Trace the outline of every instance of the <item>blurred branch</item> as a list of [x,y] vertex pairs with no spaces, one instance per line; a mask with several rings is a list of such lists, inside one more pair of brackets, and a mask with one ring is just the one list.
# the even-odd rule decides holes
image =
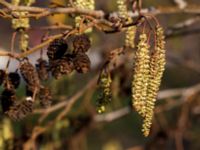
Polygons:
[[[13,14],[11,13],[14,11],[27,11],[35,14],[30,14],[27,16],[25,17],[33,17],[38,18],[43,17],[54,14],[81,14],[91,16],[97,18],[103,18],[108,15],[103,11],[101,10],[91,10],[75,8],[71,7],[73,8],[68,7],[66,8],[58,8],[60,7],[54,8],[47,8],[37,7],[19,6],[15,6],[9,3],[4,0],[0,0],[0,4],[6,7],[7,8],[1,9],[2,14],[9,13]],[[163,7],[147,9],[142,9],[141,12],[142,14],[146,13],[150,13],[155,15],[162,14],[184,13],[196,14],[200,14],[200,8],[197,6],[188,5],[185,9],[185,2],[183,5],[183,1],[181,2],[177,0],[176,0],[180,7],[182,8],[180,9],[177,9],[177,7]],[[139,15],[136,11],[136,13],[130,12],[130,16],[135,17]],[[118,14],[116,13],[117,12],[109,14],[111,15]],[[184,9],[182,9],[183,8],[184,5]]]
[[101,121],[106,122],[112,122],[112,121],[123,117],[124,116],[125,116],[131,112],[131,108],[129,107],[126,107],[122,108],[118,110],[105,114],[101,115],[97,115],[94,117],[94,121],[99,122],[103,122]]
[[174,2],[178,7],[179,9],[183,9],[187,7],[187,2],[184,0],[174,0]]
[[39,109],[34,111],[35,114],[40,113],[38,114],[42,113],[43,115],[41,116],[39,121],[41,122],[42,121],[51,113],[64,107],[63,111],[57,116],[57,121],[62,119],[64,115],[65,116],[68,113],[70,109],[77,100],[89,89],[96,85],[97,80],[98,76],[99,75],[97,75],[93,77],[84,88],[80,90],[70,98],[67,100],[65,100],[47,109]]
[[98,18],[104,16],[104,12],[100,10],[90,10],[86,9],[72,8],[47,8],[37,7],[21,6],[15,6],[3,0],[0,0],[0,4],[6,7],[7,8],[3,10],[6,12],[11,12],[12,14],[12,11],[26,11],[34,13],[38,13],[37,14],[33,14],[28,17],[36,17],[36,18],[54,14],[66,14],[75,13],[87,15],[92,16]]
[[198,16],[196,16],[185,20],[182,22],[180,22],[176,24],[171,27],[168,28],[165,33],[166,37],[166,38],[174,36],[174,35],[178,33],[174,33],[181,30],[182,29],[184,29],[198,22],[199,20],[200,22],[200,17]]

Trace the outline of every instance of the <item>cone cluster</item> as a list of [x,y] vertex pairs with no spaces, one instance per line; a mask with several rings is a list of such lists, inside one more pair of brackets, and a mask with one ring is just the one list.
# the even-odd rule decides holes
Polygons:
[[84,34],[80,35],[75,35],[72,42],[73,46],[73,50],[72,51],[68,50],[68,46],[67,41],[61,38],[62,39],[57,39],[51,42],[47,50],[47,55],[49,59],[49,69],[52,74],[52,76],[56,78],[57,79],[61,77],[62,75],[66,75],[70,73],[74,70],[75,70],[79,73],[87,73],[90,69],[90,60],[86,53],[88,51],[91,46],[91,44],[89,38]]
[[163,75],[165,63],[165,46],[163,29],[159,26],[157,26],[156,29],[156,42],[155,48],[152,54],[150,55],[149,49],[149,45],[147,43],[147,38],[146,34],[141,34],[139,40],[136,53],[135,56],[135,63],[133,80],[132,85],[132,91],[133,105],[136,111],[144,118],[142,127],[142,131],[144,135],[144,136],[148,136],[150,131],[151,126],[153,117],[156,98],[161,82],[161,79]]
[[[14,72],[8,72],[4,70],[0,70],[0,85],[3,85],[4,89],[1,94],[0,98],[2,109],[4,114],[8,115],[11,119],[17,120],[22,119],[32,112],[35,101],[37,99],[39,100],[39,104],[44,108],[49,107],[52,103],[52,95],[50,89],[43,84],[52,76],[57,79],[72,72],[74,69],[79,73],[87,73],[90,69],[91,62],[89,58],[86,53],[90,49],[91,45],[89,38],[84,34],[80,35],[75,35],[72,39],[72,43],[73,49],[69,51],[68,45],[68,41],[62,38],[56,39],[51,42],[47,48],[47,52],[48,60],[44,60],[41,55],[34,66],[27,57],[19,61],[19,68]],[[21,75],[26,85],[25,93],[25,97],[23,101],[18,101],[16,94],[16,89],[19,87],[21,80]],[[20,76],[18,72],[20,72]]]

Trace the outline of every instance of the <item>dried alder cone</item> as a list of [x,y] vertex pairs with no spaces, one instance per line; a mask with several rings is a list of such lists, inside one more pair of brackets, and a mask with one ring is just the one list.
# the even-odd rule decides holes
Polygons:
[[47,87],[41,87],[40,90],[39,95],[40,105],[45,108],[47,108],[51,106],[52,101],[52,97],[50,89]]
[[38,89],[40,85],[40,81],[38,75],[38,74],[34,66],[30,63],[28,59],[25,59],[20,62],[20,66],[19,68],[22,76],[26,82],[30,89],[32,89],[33,92],[37,92]]
[[40,57],[37,61],[37,64],[35,65],[36,67],[36,69],[38,73],[39,79],[42,81],[47,80],[49,77],[49,73],[48,68],[49,66],[47,61],[41,58]]
[[1,69],[0,72],[0,84],[1,86],[4,81],[5,77],[6,74],[5,71]]
[[50,67],[53,77],[56,77],[54,78],[59,79],[62,75],[66,75],[72,72],[74,68],[73,62],[69,59],[65,58],[57,60],[56,60],[51,63]]
[[16,101],[17,98],[16,97],[15,91],[12,89],[4,89],[1,95],[1,103],[3,112],[5,113],[9,110],[11,106],[13,106]]
[[27,116],[28,114],[32,113],[33,109],[33,101],[29,100],[24,100],[26,101],[22,101],[21,103],[16,103],[15,105],[11,106],[11,107],[6,113],[11,119],[16,120],[20,120]]
[[80,73],[87,73],[90,69],[90,67],[91,63],[89,58],[86,54],[82,53],[78,53],[73,60],[74,66],[77,72]]
[[84,35],[86,34],[83,34],[75,36],[74,41],[73,39],[73,43],[74,51],[72,52],[77,53],[86,53],[89,49],[91,47],[91,43],[88,37],[89,36]]
[[8,83],[10,88],[17,89],[19,87],[20,83],[20,75],[16,72],[10,72],[8,75]]
[[49,61],[51,61],[62,58],[63,56],[66,52],[68,48],[68,46],[67,41],[62,38],[58,38],[60,39],[54,39],[56,40],[52,41],[48,47],[47,51],[47,55],[49,59]]
[[71,51],[67,50],[68,48],[67,40],[63,39],[64,38],[57,39],[51,42],[47,50],[47,55],[49,59],[49,68],[52,74],[52,76],[58,79],[64,75],[66,75],[70,73],[75,69],[78,73],[87,73],[90,69],[90,60],[86,53],[90,47],[91,45],[89,38],[84,34],[80,34],[82,35],[75,35],[73,41],[73,50]]

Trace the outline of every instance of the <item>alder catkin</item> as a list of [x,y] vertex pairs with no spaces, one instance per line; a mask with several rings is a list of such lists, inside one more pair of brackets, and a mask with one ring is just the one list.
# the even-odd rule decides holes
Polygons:
[[[25,30],[27,30],[30,26],[30,21],[29,17],[27,17],[29,13],[28,11],[16,11],[16,10],[12,12],[14,16],[18,16],[17,17],[13,17],[11,23],[12,21],[12,28],[18,31],[20,31],[21,34],[20,39],[20,44],[19,42],[20,50],[22,51],[26,51],[28,48],[29,40],[29,36]],[[17,6],[21,5],[28,6],[29,6],[35,2],[35,0],[13,0],[11,1],[12,5]]]
[[148,136],[150,131],[151,126],[153,117],[155,103],[157,94],[161,83],[161,79],[163,75],[165,64],[165,45],[163,29],[159,26],[156,29],[156,42],[155,49],[151,57],[150,62],[150,71],[148,87],[147,91],[146,108],[146,113],[143,124],[143,129],[142,129],[144,136]]
[[132,27],[128,27],[125,35],[125,45],[126,47],[135,48],[135,43],[136,29],[137,29],[136,26],[130,26]]
[[[95,0],[75,0],[75,3],[74,3],[77,8],[86,9],[90,10],[94,10],[95,8]],[[75,26],[78,27],[80,26],[80,22],[82,18],[81,16],[77,16],[76,18],[75,16]],[[90,28],[86,30],[85,33],[92,32],[92,29]]]
[[[126,32],[125,35],[125,46],[127,47],[134,48],[135,46],[135,42],[134,44],[136,33],[136,26],[132,26],[128,27]],[[127,23],[131,23],[132,19],[129,15],[128,13],[128,9],[126,4],[126,0],[117,0],[117,3],[119,14],[120,17],[126,20]]]
[[147,95],[147,91],[149,75],[149,64],[150,60],[149,51],[149,46],[147,42],[147,35],[143,33],[144,34],[141,34],[139,38],[139,42],[137,46],[137,49],[135,55],[135,62],[133,79],[132,84],[132,95],[133,105],[135,109],[140,115],[144,117],[146,112],[145,109],[145,103]]
[[103,71],[100,75],[99,82],[99,87],[101,91],[99,92],[101,92],[98,98],[97,103],[97,111],[98,113],[102,113],[105,112],[106,108],[105,108],[107,104],[111,102],[112,95],[111,90],[111,86],[112,80],[110,76],[110,73],[108,72]]

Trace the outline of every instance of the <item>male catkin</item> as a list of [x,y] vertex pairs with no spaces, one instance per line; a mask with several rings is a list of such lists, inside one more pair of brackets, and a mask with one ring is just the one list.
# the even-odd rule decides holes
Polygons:
[[140,115],[144,117],[146,112],[146,107],[145,103],[147,95],[147,91],[149,76],[149,64],[150,60],[149,51],[149,46],[147,42],[147,35],[143,33],[144,34],[141,34],[139,38],[139,42],[137,46],[137,50],[135,56],[135,61],[134,74],[132,84],[132,93],[133,105],[136,110]]
[[[74,3],[77,8],[86,9],[90,10],[94,10],[95,8],[95,0],[76,0],[75,3]],[[75,26],[78,27],[80,26],[80,22],[82,18],[81,16],[77,16],[75,19]],[[92,29],[90,28],[85,31],[86,32],[92,32]]]
[[[136,26],[130,26],[129,28],[128,26],[125,36],[125,46],[127,47],[134,48],[135,46],[134,39],[135,41],[136,30]],[[120,17],[121,17],[125,20],[126,20],[127,23],[131,23],[132,19],[129,15],[128,13],[128,9],[126,4],[126,0],[117,0],[117,4]]]
[[[30,19],[27,17],[26,16],[30,13],[27,11],[15,11],[12,13],[19,17],[17,18],[13,18],[12,21],[12,28],[16,30],[20,31],[21,35],[20,37],[20,41],[19,46],[20,44],[20,48],[22,51],[26,51],[28,48],[28,43],[29,45],[28,39],[29,41],[29,35],[24,31],[27,30],[30,26]],[[12,4],[15,6],[22,5],[29,6],[35,2],[35,0],[12,0]]]
[[105,72],[103,71],[100,75],[99,81],[99,85],[101,92],[98,99],[97,104],[97,111],[98,113],[102,113],[105,112],[105,108],[106,110],[105,106],[109,103],[111,102],[112,95],[111,90],[111,86],[112,80],[110,76],[110,73],[109,72]]
[[146,105],[145,110],[146,108],[146,113],[143,124],[143,129],[142,129],[144,136],[148,136],[150,131],[150,128],[152,123],[154,106],[155,106],[156,97],[161,83],[161,79],[163,75],[165,63],[165,45],[163,29],[159,26],[156,29],[156,42],[155,49],[151,57],[150,64],[150,71],[148,87],[147,92]]

